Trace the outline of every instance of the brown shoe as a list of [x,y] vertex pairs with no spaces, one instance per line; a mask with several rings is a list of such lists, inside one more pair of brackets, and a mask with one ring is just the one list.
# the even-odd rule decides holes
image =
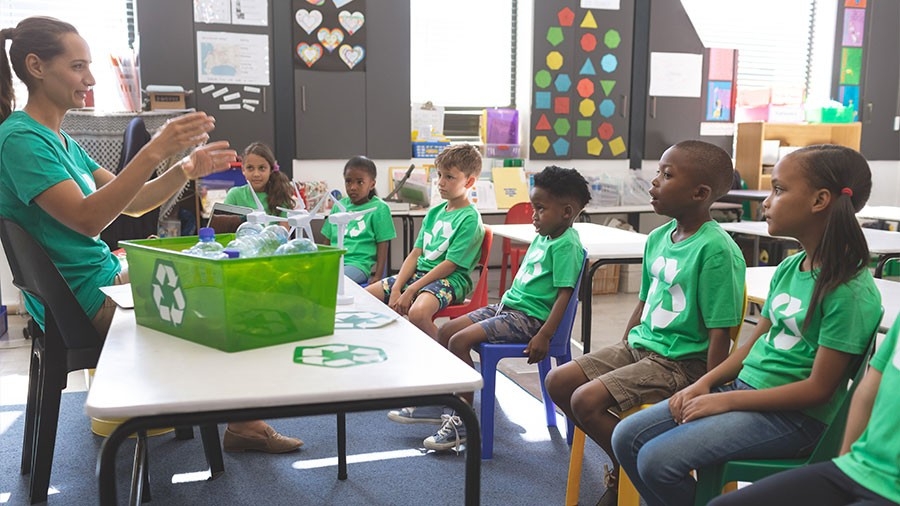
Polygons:
[[281,435],[271,427],[266,428],[266,437],[244,436],[231,431],[230,429],[226,429],[223,440],[223,449],[227,452],[233,452],[256,451],[276,454],[289,452],[297,450],[303,445],[302,441],[296,438],[292,438]]
[[616,506],[618,503],[618,475],[608,466],[604,465],[604,484],[606,488],[603,494],[597,504],[597,506]]

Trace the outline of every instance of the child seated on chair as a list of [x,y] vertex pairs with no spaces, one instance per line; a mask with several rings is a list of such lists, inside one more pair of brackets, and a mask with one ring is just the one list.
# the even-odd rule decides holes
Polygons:
[[711,144],[698,141],[684,141],[670,148],[663,154],[650,191],[650,202],[657,214],[673,217],[671,221],[650,233],[645,248],[639,299],[620,342],[582,356],[551,371],[546,379],[546,389],[556,405],[605,451],[612,461],[614,468],[606,470],[606,488],[600,504],[616,504],[617,467],[610,441],[613,429],[620,419],[609,411],[624,412],[634,407],[664,399],[695,381],[727,356],[730,345],[729,328],[741,323],[746,266],[742,254],[732,239],[710,216],[710,206],[730,189],[733,176],[732,160],[724,150]]
[[[470,352],[482,343],[527,343],[524,353],[530,363],[540,362],[547,355],[551,339],[562,319],[570,298],[578,295],[573,293],[583,265],[583,248],[578,234],[571,225],[590,199],[588,183],[576,170],[550,166],[535,176],[530,198],[534,209],[533,222],[538,236],[532,241],[510,289],[505,292],[499,304],[492,304],[452,320],[440,328],[437,340],[459,358],[474,368]],[[466,429],[459,417],[439,407],[407,408],[389,413],[389,419],[403,423],[443,423],[442,427],[433,435],[424,440],[425,449],[445,450],[457,447],[466,442]],[[475,394],[467,392],[458,394],[471,405]]]
[[472,289],[470,274],[478,261],[484,230],[480,214],[468,198],[468,191],[475,183],[482,167],[482,159],[478,149],[468,144],[460,144],[445,148],[435,160],[440,196],[446,201],[430,209],[424,219],[413,249],[407,256],[397,274],[367,286],[366,290],[376,297],[385,301],[390,307],[432,338],[437,339],[438,332],[432,316],[448,305],[464,301],[466,296]]

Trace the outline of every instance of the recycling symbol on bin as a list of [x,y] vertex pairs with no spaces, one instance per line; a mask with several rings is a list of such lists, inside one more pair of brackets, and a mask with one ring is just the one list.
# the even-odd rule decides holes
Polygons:
[[387,356],[383,349],[377,348],[335,343],[335,344],[307,347],[301,346],[295,347],[294,362],[300,364],[336,368],[350,367],[387,361]]
[[154,270],[152,285],[153,299],[161,319],[177,326],[183,322],[185,303],[184,295],[173,263],[165,260],[157,260]]

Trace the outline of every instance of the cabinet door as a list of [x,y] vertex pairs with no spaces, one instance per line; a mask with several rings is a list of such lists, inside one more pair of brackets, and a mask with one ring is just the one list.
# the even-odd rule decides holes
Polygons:
[[[690,139],[701,140],[715,144],[731,153],[733,136],[714,136],[700,137],[700,123],[703,117],[704,105],[701,97],[666,97],[648,96],[645,134],[644,159],[658,160],[666,149],[677,142]],[[649,48],[651,53],[657,52],[686,53],[704,55],[705,49],[680,1],[652,1],[650,8],[650,27]],[[654,79],[651,70],[650,81]],[[708,63],[704,62],[704,70]]]
[[861,153],[871,160],[900,160],[900,133],[894,127],[895,119],[900,113],[900,59],[897,55],[900,39],[897,23],[900,18],[900,3],[895,0],[870,0],[868,6],[868,24],[864,54],[865,66],[862,90],[860,117],[862,124]]
[[298,159],[345,159],[358,154],[366,152],[366,72],[334,72],[302,70],[296,69],[294,83],[296,115],[296,155]]
[[410,46],[410,0],[379,0],[371,2],[366,14],[367,36],[366,99],[366,132],[367,156],[376,159],[406,159],[410,157]]

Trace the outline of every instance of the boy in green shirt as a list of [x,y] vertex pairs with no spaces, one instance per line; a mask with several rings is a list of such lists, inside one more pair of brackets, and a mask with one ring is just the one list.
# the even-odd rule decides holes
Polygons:
[[[573,222],[591,198],[587,182],[576,170],[550,166],[535,176],[530,198],[534,211],[533,220],[538,236],[532,241],[510,289],[505,292],[499,304],[492,304],[451,321],[440,328],[438,340],[459,358],[474,368],[470,352],[482,343],[528,343],[525,351],[529,363],[538,363],[547,355],[551,339],[561,321],[576,284],[582,269],[584,250],[578,234],[572,227]],[[403,423],[444,423],[440,429],[423,443],[426,448],[434,450],[457,448],[466,441],[466,429],[459,417],[452,413],[443,413],[442,407],[426,407],[418,409],[407,408],[389,413],[389,419]],[[473,403],[473,392],[459,394],[469,405]]]
[[895,392],[900,383],[900,318],[894,323],[870,364],[870,368],[855,392],[849,414],[840,456],[832,460],[773,475],[738,491],[721,496],[709,504],[717,506],[753,505],[813,505],[822,506],[858,504],[877,505],[894,505],[900,503],[900,433],[896,429],[897,414],[900,410],[900,400]]
[[426,215],[413,249],[405,259],[398,274],[367,286],[366,291],[383,300],[394,310],[436,340],[439,332],[433,321],[434,314],[450,304],[463,301],[472,288],[470,273],[478,261],[484,230],[480,214],[468,199],[468,191],[475,183],[482,167],[481,155],[475,147],[467,144],[448,146],[435,160],[439,191],[445,202],[430,209]]
[[611,446],[612,431],[620,419],[609,411],[623,412],[635,406],[660,401],[689,385],[727,357],[730,345],[729,329],[741,322],[746,268],[742,253],[732,239],[710,216],[710,206],[730,189],[733,178],[732,160],[722,148],[700,141],[684,141],[668,149],[662,157],[650,191],[650,203],[658,214],[669,216],[674,219],[650,233],[646,243],[639,301],[629,320],[622,340],[618,343],[580,357],[551,371],[546,380],[546,388],[554,402],[589,436],[600,445],[613,462],[613,469],[606,471],[606,490],[600,504],[615,504],[617,469]]

